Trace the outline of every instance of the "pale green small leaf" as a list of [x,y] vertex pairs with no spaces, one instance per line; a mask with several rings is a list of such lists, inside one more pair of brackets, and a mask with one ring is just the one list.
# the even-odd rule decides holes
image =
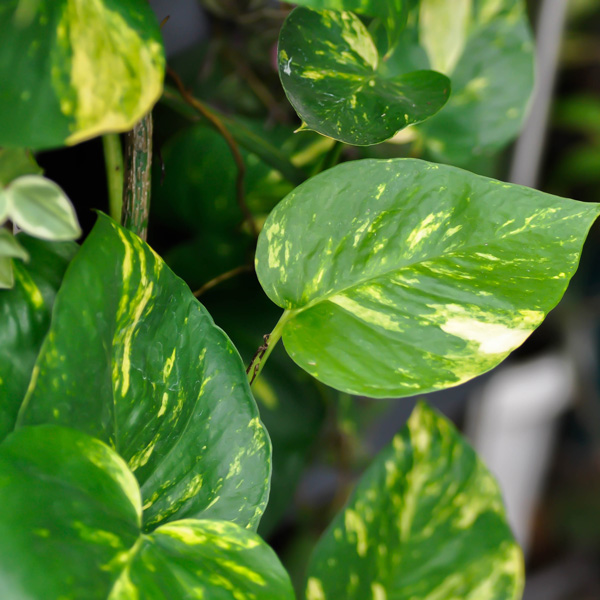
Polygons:
[[388,78],[379,68],[380,60],[373,39],[361,20],[351,12],[317,11],[298,6],[287,18],[280,32],[278,51],[279,73],[287,97],[304,123],[303,129],[312,129],[342,142],[357,145],[370,145],[385,141],[407,126],[426,120],[442,108],[450,96],[450,82],[447,77],[434,71],[420,70]]
[[0,588],[5,598],[113,600],[138,599],[169,600],[179,598],[234,600],[294,600],[291,584],[275,553],[255,534],[228,522],[184,520],[169,524],[148,535],[141,534],[142,510],[140,491],[135,478],[123,460],[110,448],[100,441],[74,430],[54,426],[25,427],[10,435],[0,447],[0,493],[3,509],[0,514]]
[[161,95],[164,75],[164,51],[157,20],[147,2],[143,0],[41,0],[30,6],[25,19],[21,10],[22,0],[5,0],[0,5],[0,79],[3,83],[0,101],[0,146],[45,148],[74,144],[107,132],[127,131],[150,109]]
[[498,485],[472,449],[448,421],[421,403],[415,409],[406,426],[377,458],[362,478],[344,510],[335,519],[317,546],[308,571],[307,600],[386,600],[429,600],[479,598],[487,600],[520,600],[524,578],[523,556],[508,527]]
[[[74,242],[45,242],[20,233],[15,238],[31,258],[27,265],[19,261],[14,263],[14,285],[10,291],[0,292],[0,385],[0,441],[13,429],[19,409],[24,398],[42,342],[49,329],[51,312],[55,296],[67,266],[79,247]],[[10,259],[0,258],[0,270],[4,259],[12,266]]]
[[145,529],[150,530],[174,518],[195,517],[231,520],[242,526],[256,528],[267,502],[271,467],[271,445],[259,417],[240,356],[224,332],[216,326],[207,311],[147,244],[102,214],[70,266],[55,302],[51,329],[41,349],[27,396],[19,416],[21,426],[51,423],[79,429],[110,444],[124,458],[142,486]]
[[51,241],[64,241],[75,240],[81,236],[81,231],[73,205],[64,192],[57,184],[41,176],[33,175],[25,175],[13,181],[4,193],[8,200],[9,218],[21,229],[32,236]]
[[[34,175],[41,174],[43,171],[36,162],[28,150],[21,148],[0,148],[0,199],[2,194],[1,188],[8,185],[12,181],[18,177],[25,175]],[[0,208],[0,222],[2,219],[2,208]]]
[[524,341],[561,298],[579,262],[582,245],[591,224],[600,213],[600,205],[577,202],[482,177],[454,168],[408,159],[355,161],[337,166],[302,184],[276,207],[267,220],[257,243],[256,274],[268,296],[286,311],[279,326],[287,352],[305,370],[328,385],[347,392],[376,397],[408,396],[457,385],[493,368]]
[[29,259],[29,255],[25,248],[17,241],[16,237],[5,228],[0,228],[0,257],[4,257],[17,258],[21,260],[28,261]]

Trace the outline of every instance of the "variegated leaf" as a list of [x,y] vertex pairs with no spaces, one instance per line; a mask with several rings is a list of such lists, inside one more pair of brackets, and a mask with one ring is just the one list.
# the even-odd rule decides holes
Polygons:
[[377,458],[362,478],[344,510],[336,518],[317,546],[308,571],[307,600],[386,600],[418,600],[484,598],[488,600],[519,600],[523,586],[523,557],[508,528],[498,485],[472,449],[446,420],[424,404],[420,404],[414,411],[406,426]]
[[318,10],[323,10],[350,11],[359,14],[379,18],[386,28],[388,33],[388,41],[391,50],[406,23],[409,5],[410,0],[294,0],[294,4],[305,6]]
[[516,136],[520,130],[534,85],[534,48],[524,0],[419,0],[412,3],[407,26],[400,36],[395,50],[389,53],[384,66],[387,76],[398,76],[416,69],[433,68],[447,75],[452,80],[452,94],[446,106],[432,118],[416,127],[429,154],[441,162],[467,166],[472,160],[495,153]]
[[40,175],[24,175],[12,181],[8,187],[0,191],[0,204],[4,200],[7,216],[22,230],[29,234],[39,238],[54,241],[67,241],[76,239],[81,236],[81,229],[73,205],[62,189],[52,181]]
[[147,530],[174,518],[199,517],[231,520],[243,526],[256,527],[267,501],[270,472],[270,444],[246,380],[245,368],[235,348],[183,282],[175,276],[149,246],[102,214],[70,267],[57,298],[50,332],[41,350],[20,419],[22,425],[54,423],[79,429],[107,442],[125,459],[141,485],[145,512],[144,521]]
[[0,101],[0,145],[45,148],[77,143],[106,132],[128,130],[151,108],[161,94],[164,74],[164,52],[157,22],[146,0],[38,0],[23,11],[24,0],[6,0],[0,4],[0,79],[3,83]]
[[5,598],[119,600],[183,598],[235,600],[293,600],[293,594],[288,577],[272,550],[255,534],[229,522],[185,520],[165,525],[148,535],[142,535],[142,509],[140,491],[135,478],[123,460],[105,444],[78,431],[54,426],[25,427],[10,435],[0,447],[0,495],[4,504],[0,516],[0,587]]
[[286,310],[277,328],[291,357],[311,375],[340,390],[375,397],[407,396],[458,385],[494,367],[525,340],[561,298],[578,263],[586,233],[600,211],[599,204],[584,204],[478,176],[455,168],[408,159],[355,161],[338,166],[304,183],[282,201],[269,216],[259,238],[256,260],[257,275],[269,298]]
[[379,69],[379,56],[371,35],[357,16],[350,12],[318,11],[298,6],[287,18],[280,32],[278,52],[279,72],[286,95],[302,120],[304,129],[312,129],[332,138],[354,145],[369,145],[385,141],[409,125],[423,121],[436,113],[446,102],[450,94],[450,81],[443,74],[423,70],[391,77],[384,76]]
[[15,238],[27,253],[30,259],[28,263],[14,262],[15,283],[11,290],[0,290],[0,441],[13,429],[19,408],[24,397],[31,377],[33,367],[41,345],[50,325],[50,317],[55,296],[69,262],[76,253],[78,246],[73,242],[57,243],[44,242],[19,233]]

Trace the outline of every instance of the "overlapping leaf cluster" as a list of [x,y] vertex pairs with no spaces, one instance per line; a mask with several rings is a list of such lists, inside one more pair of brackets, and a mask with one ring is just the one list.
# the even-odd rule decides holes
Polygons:
[[[8,598],[292,600],[291,581],[275,554],[255,532],[266,506],[271,482],[271,446],[237,349],[183,282],[143,240],[102,214],[81,247],[70,241],[81,234],[72,207],[59,187],[43,177],[27,150],[80,142],[102,133],[126,130],[150,110],[162,92],[164,54],[157,22],[144,0],[11,0],[0,6],[0,76],[8,85],[0,96],[0,145],[15,148],[0,151],[0,221],[9,220],[25,233],[0,232],[0,284],[13,289],[0,291],[0,566],[0,590]],[[456,385],[494,367],[522,342],[558,302],[578,264],[584,238],[600,207],[563,199],[418,160],[356,161],[334,167],[294,188],[308,164],[314,172],[331,165],[336,145],[315,135],[300,143],[277,131],[268,135],[240,123],[235,135],[252,149],[243,153],[251,214],[265,221],[257,243],[255,268],[264,292],[284,312],[249,372],[265,418],[280,411],[272,435],[277,447],[291,450],[273,463],[288,475],[274,496],[281,515],[324,413],[318,405],[286,403],[285,395],[315,394],[314,380],[276,368],[255,380],[281,337],[291,358],[309,375],[338,390],[375,397],[407,396]],[[443,0],[303,0],[283,24],[277,56],[284,89],[307,128],[355,146],[380,143],[410,125],[433,157],[459,165],[502,146],[517,132],[532,85],[530,38],[521,0],[458,0],[451,8]],[[317,546],[306,579],[307,600],[480,597],[499,600],[518,599],[523,585],[522,557],[507,524],[497,484],[469,446],[442,416],[420,403],[407,424],[373,464]],[[158,194],[159,215],[186,225],[195,236],[187,245],[219,248],[240,220],[227,149],[218,134],[197,126],[175,137],[164,150],[170,178]],[[253,344],[246,316],[238,311],[227,321],[244,351]],[[206,146],[214,152],[212,165],[195,159]],[[311,413],[305,431],[296,425],[301,410]],[[253,249],[247,235],[240,256]]]

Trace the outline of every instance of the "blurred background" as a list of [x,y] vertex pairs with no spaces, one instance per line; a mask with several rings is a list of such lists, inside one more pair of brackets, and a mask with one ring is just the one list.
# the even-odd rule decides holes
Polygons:
[[[501,483],[514,533],[526,552],[527,566],[526,600],[600,600],[600,230],[596,225],[588,239],[579,270],[562,302],[525,344],[497,369],[460,387],[430,395],[427,400],[452,419],[470,439]],[[270,209],[294,187],[264,159],[265,154],[297,169],[290,177],[315,173],[335,162],[369,156],[424,156],[426,152],[402,138],[368,149],[334,146],[332,141],[310,132],[292,134],[299,123],[280,86],[276,68],[277,33],[291,6],[266,0],[152,0],[163,31],[170,65],[197,97],[211,107],[244,148],[245,184],[248,204],[259,228]],[[249,223],[240,216],[235,193],[237,167],[223,138],[183,101],[169,78],[164,97],[154,111],[156,133],[149,242],[200,297],[218,323],[230,335],[247,364],[277,320],[279,312],[261,292],[252,269],[253,240]],[[411,399],[377,401],[340,394],[310,379],[278,348],[255,387],[255,394],[274,445],[274,469],[271,501],[260,532],[275,547],[297,583],[301,582],[310,551],[331,518],[342,507],[357,477],[404,424],[416,401]],[[537,37],[537,87],[522,134],[512,145],[459,166],[479,173],[583,201],[600,201],[600,2],[596,0],[530,0],[527,8]],[[37,157],[47,176],[60,183],[73,201],[86,232],[95,220],[92,208],[108,211],[104,164],[100,139],[71,148],[43,153]]]

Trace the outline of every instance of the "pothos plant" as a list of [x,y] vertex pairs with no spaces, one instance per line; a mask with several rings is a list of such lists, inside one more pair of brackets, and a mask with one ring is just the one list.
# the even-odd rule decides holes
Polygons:
[[[296,365],[331,388],[372,398],[395,398],[456,386],[498,365],[519,346],[557,304],[577,266],[586,234],[600,208],[475,175],[440,161],[461,165],[499,149],[518,132],[533,82],[532,46],[521,0],[303,0],[289,13],[279,35],[278,68],[285,92],[303,125],[338,142],[315,136],[321,173],[309,178],[297,151],[295,158],[246,124],[220,114],[193,96],[173,70],[164,92],[165,62],[159,27],[145,0],[9,0],[0,5],[0,594],[6,599],[136,598],[293,599],[291,581],[275,554],[256,533],[270,493],[271,444],[249,384],[258,396],[269,396],[262,370],[280,339]],[[393,441],[372,464],[315,549],[306,577],[306,599],[519,599],[523,584],[522,556],[506,522],[498,484],[449,422],[422,402]],[[246,167],[246,199],[242,168],[236,178],[239,205],[250,233],[258,233],[254,265],[264,293],[281,309],[281,316],[248,366],[202,304],[145,241],[150,193],[152,108],[162,95],[165,103],[185,114],[194,109],[218,132],[195,125],[164,152],[177,170],[178,155],[211,176],[190,149],[212,143],[216,153],[231,151],[238,167]],[[31,153],[104,135],[112,219],[103,213],[80,247],[72,241],[81,235],[71,203],[54,183],[42,177]],[[346,161],[336,167],[341,144],[374,145],[400,135],[438,163],[407,158]],[[216,210],[219,198],[190,199],[182,218],[193,221]],[[272,203],[263,224],[244,201],[253,194]],[[126,131],[125,176],[118,132]]]

